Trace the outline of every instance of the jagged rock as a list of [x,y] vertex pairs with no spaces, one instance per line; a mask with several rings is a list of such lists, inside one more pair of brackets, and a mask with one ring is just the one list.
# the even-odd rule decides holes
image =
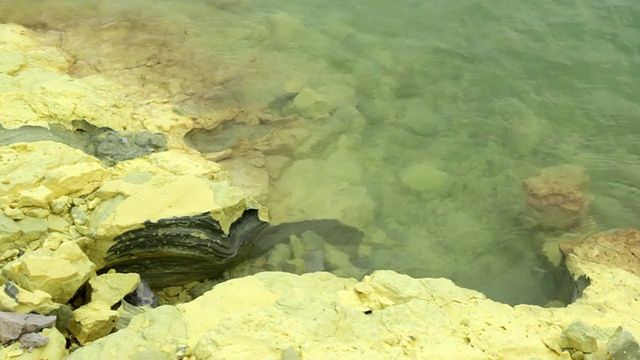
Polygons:
[[0,310],[22,313],[28,313],[33,312],[42,314],[46,314],[58,308],[60,305],[53,302],[50,294],[40,290],[36,290],[32,292],[21,288],[12,282],[8,280],[5,284],[0,286]]
[[0,341],[4,344],[14,340],[18,339],[22,333],[25,325],[25,321],[26,315],[17,313],[0,312]]
[[98,339],[108,334],[114,329],[117,324],[118,318],[118,312],[111,309],[110,305],[106,303],[98,301],[94,301],[82,306],[74,311],[73,317],[69,325],[69,329],[76,339],[82,344]]
[[597,340],[592,327],[581,321],[574,321],[562,331],[561,340],[561,347],[564,349],[571,349],[580,351],[584,353],[592,353],[598,351]]
[[4,266],[1,274],[23,288],[30,291],[42,290],[51,295],[54,302],[66,303],[89,278],[95,267],[76,243],[69,241],[63,243],[54,251],[42,248],[25,254]]
[[4,344],[17,339],[24,334],[36,332],[46,328],[52,328],[56,320],[55,316],[46,316],[35,314],[31,314],[27,315],[13,312],[0,312],[0,341]]
[[91,289],[90,297],[90,301],[97,301],[109,304],[110,306],[115,304],[124,298],[128,294],[135,290],[140,283],[140,275],[135,273],[105,273],[89,280],[89,284]]
[[27,349],[31,352],[34,348],[38,348],[47,345],[50,339],[42,334],[36,333],[28,333],[20,336],[18,340],[21,344],[21,347]]
[[20,206],[35,206],[43,208],[48,208],[50,202],[54,199],[54,195],[52,191],[48,188],[42,185],[38,186],[38,187],[21,192],[18,199]]
[[630,332],[622,327],[618,327],[614,334],[607,343],[607,353],[609,354],[610,360],[635,360],[640,359],[640,347],[638,342]]

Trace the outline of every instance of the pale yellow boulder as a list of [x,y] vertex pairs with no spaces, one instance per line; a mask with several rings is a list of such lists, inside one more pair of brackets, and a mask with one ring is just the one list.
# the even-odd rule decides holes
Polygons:
[[2,270],[3,276],[11,280],[24,289],[31,291],[41,290],[50,294],[54,302],[66,303],[89,278],[94,270],[95,266],[82,251],[78,245],[69,241],[63,243],[54,251],[42,248],[26,254],[4,266]]
[[[38,188],[46,177],[51,185],[58,185],[58,192],[68,192],[60,186],[60,180],[68,177],[58,169],[62,165],[70,165],[87,162],[94,163],[94,168],[99,161],[81,151],[60,143],[48,141],[30,143],[19,143],[8,146],[0,147],[0,156],[2,160],[0,164],[0,174],[2,174],[2,181],[0,181],[0,205],[8,206],[13,202],[18,200],[19,192]],[[78,190],[82,189],[86,184],[83,179],[75,177],[76,182],[70,185]],[[55,193],[56,189],[49,189]],[[44,193],[44,189],[37,191]]]
[[133,273],[106,273],[88,280],[91,288],[91,302],[97,301],[111,305],[115,304],[121,300],[128,294],[135,290],[140,282],[140,275]]
[[[260,209],[262,217],[266,217],[266,212],[258,203],[247,198],[241,189],[233,187],[225,181],[212,181],[208,179],[192,175],[182,176],[158,176],[141,185],[129,184],[123,180],[106,184],[108,193],[112,195],[120,191],[128,197],[122,201],[114,208],[108,203],[103,203],[96,208],[95,212],[108,211],[95,219],[105,219],[99,223],[91,223],[96,230],[96,236],[109,238],[120,234],[126,231],[141,227],[145,221],[155,221],[176,216],[187,216],[210,212],[215,219],[219,221],[224,231],[228,231],[231,224],[240,217],[245,209],[251,208]],[[104,190],[100,189],[98,195]]]
[[54,195],[52,191],[48,188],[44,186],[40,185],[32,189],[25,190],[20,193],[18,200],[19,206],[34,206],[48,209],[49,203],[54,199]]
[[99,162],[85,162],[58,167],[49,171],[43,179],[43,185],[52,191],[55,197],[72,194],[83,195],[89,194],[100,186],[101,182],[105,179],[106,174],[106,170]]
[[69,329],[74,336],[81,344],[98,339],[108,334],[114,329],[117,324],[118,318],[118,312],[111,309],[111,305],[100,301],[93,301],[73,311],[72,319],[69,325]]

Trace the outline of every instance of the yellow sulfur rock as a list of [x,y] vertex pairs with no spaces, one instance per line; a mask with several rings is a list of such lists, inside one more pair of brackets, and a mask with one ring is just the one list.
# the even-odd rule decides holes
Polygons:
[[43,185],[52,190],[56,197],[72,194],[84,195],[90,193],[100,186],[105,177],[106,170],[99,162],[86,162],[59,167],[48,172],[43,181]]
[[111,305],[115,304],[121,300],[128,294],[135,290],[140,282],[140,275],[133,273],[126,274],[122,273],[106,273],[89,280],[89,284],[91,287],[91,302],[97,301]]
[[29,291],[41,290],[50,294],[54,302],[66,303],[89,278],[94,270],[95,266],[82,251],[78,245],[73,242],[64,242],[54,251],[42,248],[24,255],[6,265],[2,270],[2,275]]
[[116,326],[118,318],[118,312],[111,309],[111,305],[100,301],[93,301],[77,309],[73,313],[73,317],[69,325],[69,329],[79,342],[83,344],[100,338],[110,333]]
[[[40,290],[36,290],[32,292],[21,288],[14,284],[9,285],[7,289],[7,284],[0,286],[0,310],[5,311],[9,311],[28,314],[32,312],[40,314],[48,314],[59,307],[59,304],[52,302],[50,294]],[[10,294],[15,294],[15,298],[9,295]]]
[[35,188],[26,190],[21,192],[18,200],[20,206],[35,206],[47,209],[49,208],[49,202],[54,199],[54,195],[52,191],[48,188],[41,185]]

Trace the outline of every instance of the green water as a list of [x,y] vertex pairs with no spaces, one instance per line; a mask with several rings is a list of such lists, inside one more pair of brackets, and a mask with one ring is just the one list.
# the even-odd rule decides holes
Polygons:
[[[481,290],[497,301],[542,304],[559,296],[534,238],[536,233],[522,228],[517,218],[525,203],[521,182],[542,168],[566,163],[584,166],[589,173],[594,201],[591,212],[596,229],[637,227],[640,210],[640,44],[640,5],[632,0],[576,1],[325,1],[114,1],[98,6],[91,2],[35,1],[29,5],[4,0],[4,20],[33,24],[35,19],[54,29],[77,28],[86,27],[87,37],[106,23],[127,21],[135,51],[163,43],[174,44],[180,50],[162,55],[177,64],[167,76],[179,84],[176,91],[167,91],[170,99],[185,91],[201,92],[206,101],[184,107],[196,114],[231,104],[288,115],[295,111],[281,104],[286,82],[298,82],[310,89],[341,85],[351,89],[353,97],[331,110],[329,118],[303,120],[313,134],[286,156],[288,169],[272,177],[267,205],[277,213],[303,215],[308,218],[334,216],[358,226],[384,244],[374,245],[365,262],[366,267],[392,269],[418,277],[448,277],[463,286]],[[430,183],[417,190],[402,179],[413,166],[434,170],[419,173],[417,183]],[[78,52],[88,61],[109,54],[97,47]],[[234,74],[220,86],[219,77],[227,71]],[[117,65],[103,72],[116,75]],[[332,204],[339,204],[340,211],[331,212]],[[181,74],[180,67],[189,69],[189,75]]]

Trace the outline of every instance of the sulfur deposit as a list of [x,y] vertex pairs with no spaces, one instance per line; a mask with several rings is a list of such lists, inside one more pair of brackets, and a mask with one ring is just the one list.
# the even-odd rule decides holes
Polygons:
[[[97,76],[71,79],[66,73],[71,62],[59,48],[42,46],[34,35],[21,26],[5,25],[0,26],[0,125],[14,130],[25,125],[47,127],[57,124],[73,131],[73,120],[83,120],[96,127],[105,127],[117,132],[133,131],[161,133],[168,139],[166,149],[107,164],[82,150],[57,141],[18,141],[0,148],[0,250],[1,270],[0,311],[55,316],[55,323],[27,329],[26,317],[13,315],[18,327],[9,328],[8,321],[0,324],[0,335],[11,333],[0,349],[1,359],[278,359],[598,359],[637,359],[640,333],[640,278],[638,274],[638,232],[634,230],[594,236],[567,255],[566,264],[577,283],[575,302],[565,307],[510,306],[489,300],[481,293],[459,287],[447,279],[416,279],[384,269],[365,276],[340,249],[307,233],[273,249],[272,253],[247,265],[301,273],[264,272],[219,283],[209,290],[195,284],[165,288],[160,293],[184,301],[177,305],[164,305],[154,308],[133,306],[122,299],[142,286],[138,273],[100,272],[104,258],[117,235],[143,227],[145,222],[208,213],[225,232],[248,209],[268,220],[266,209],[230,180],[222,167],[184,145],[184,135],[195,126],[193,120],[176,113],[167,102],[135,98],[134,91]],[[581,171],[563,168],[572,176],[555,183],[546,174],[525,183],[538,224],[564,228],[572,225],[588,205]],[[303,89],[296,97],[295,106],[318,105],[308,116],[323,119],[331,109],[322,94]],[[346,180],[356,176],[356,163],[338,171],[334,165],[345,162],[330,158],[326,162],[327,175]],[[286,170],[285,179],[295,180],[293,174],[312,165],[302,162]],[[348,221],[357,225],[366,222],[346,203],[337,205],[354,215]],[[324,264],[323,255],[334,252],[334,263]],[[561,224],[550,223],[551,214],[564,216]],[[321,195],[309,202],[325,206]],[[413,176],[403,176],[409,187]],[[365,211],[374,205],[365,201]]]

